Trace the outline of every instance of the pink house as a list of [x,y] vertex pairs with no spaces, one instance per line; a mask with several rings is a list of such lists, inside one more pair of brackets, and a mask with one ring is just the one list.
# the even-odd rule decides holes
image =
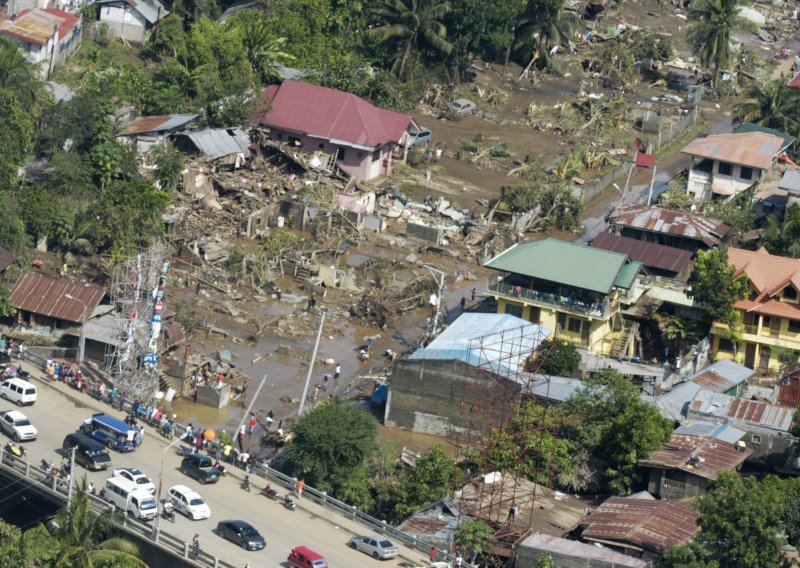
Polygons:
[[267,110],[256,113],[251,119],[252,124],[265,128],[272,139],[295,143],[308,152],[320,152],[330,155],[335,154],[336,165],[347,173],[362,180],[369,180],[391,173],[393,148],[408,135],[407,131],[413,122],[410,115],[378,108],[361,98],[349,93],[292,80],[287,80],[278,85],[271,85],[260,96]]

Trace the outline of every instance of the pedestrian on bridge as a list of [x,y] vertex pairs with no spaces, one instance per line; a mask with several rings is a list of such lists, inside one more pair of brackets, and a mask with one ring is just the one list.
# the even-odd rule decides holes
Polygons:
[[298,499],[302,497],[302,494],[305,484],[304,480],[300,479],[297,483],[297,489]]

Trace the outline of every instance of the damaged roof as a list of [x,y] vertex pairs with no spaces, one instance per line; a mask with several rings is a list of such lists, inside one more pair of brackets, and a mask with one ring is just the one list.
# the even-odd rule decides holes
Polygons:
[[711,480],[717,479],[721,471],[737,470],[752,453],[752,449],[746,448],[740,449],[734,443],[708,436],[677,434],[673,433],[671,439],[664,444],[663,449],[652,452],[649,458],[639,460],[638,465],[644,467],[652,467],[679,470],[688,474]]
[[650,565],[643,560],[612,550],[606,547],[591,545],[537,532],[523,540],[520,546],[542,551],[558,557],[568,556],[580,559],[589,563],[584,565],[592,566],[592,561],[596,561],[606,565],[622,568],[646,568]]
[[690,263],[693,254],[689,251],[633,238],[615,235],[611,233],[600,233],[589,245],[593,247],[625,254],[633,260],[641,262],[644,266],[672,272],[679,273]]
[[281,84],[268,87],[262,94],[261,99],[269,108],[262,114],[258,113],[253,118],[254,122],[263,126],[284,130],[328,140],[332,143],[349,145],[370,150],[378,148],[386,144],[399,142],[412,120],[407,114],[381,109],[353,94],[293,80],[285,80]]
[[54,36],[57,28],[59,39],[63,39],[80,21],[80,17],[58,9],[48,8],[44,9],[24,10],[14,19],[10,20],[0,31],[0,36],[5,36],[36,45],[43,46]]
[[143,134],[153,132],[164,132],[183,128],[198,116],[197,114],[170,114],[172,115],[149,116],[137,118],[128,124],[119,132],[118,136],[124,136],[138,134]]
[[638,229],[655,233],[667,234],[701,241],[709,247],[718,246],[730,229],[729,225],[721,221],[692,215],[683,212],[669,210],[637,204],[617,207],[610,215],[609,224]]
[[723,360],[712,363],[688,379],[704,388],[720,393],[724,393],[740,385],[758,374],[754,370],[729,360]]
[[790,431],[793,422],[795,409],[771,404],[763,401],[750,400],[712,392],[707,390],[700,390],[689,404],[689,411],[730,421],[754,425],[781,431]]
[[743,133],[711,135],[695,139],[684,147],[680,152],[693,156],[742,165],[759,169],[766,170],[770,168],[774,159],[786,145],[782,137],[760,132],[747,132]]
[[[17,309],[33,313],[71,322],[82,322],[82,316],[89,318],[97,305],[107,293],[103,288],[87,283],[77,283],[64,279],[55,279],[32,273],[23,273],[17,280],[11,293],[10,302]],[[66,298],[67,293],[78,300]],[[85,314],[82,302],[86,303]]]
[[200,154],[215,159],[224,157],[233,154],[244,154],[245,158],[250,157],[250,139],[246,132],[238,128],[233,128],[229,129],[209,129],[198,131],[192,131],[180,132],[175,136],[184,136],[190,140]]
[[99,0],[95,3],[99,5],[104,4],[127,4],[142,15],[146,19],[148,23],[153,24],[167,16],[170,12],[157,0]]
[[671,547],[689,542],[699,530],[698,521],[699,513],[684,505],[668,501],[614,497],[604,502],[579,524],[583,529],[581,539],[622,545],[630,544],[639,549],[661,554]]

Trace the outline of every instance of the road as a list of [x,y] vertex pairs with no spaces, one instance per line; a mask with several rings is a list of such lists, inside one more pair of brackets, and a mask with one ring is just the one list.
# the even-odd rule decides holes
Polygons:
[[[307,500],[301,500],[296,511],[288,511],[280,503],[265,498],[257,492],[265,482],[255,477],[253,493],[248,493],[241,489],[241,470],[228,475],[213,485],[201,486],[178,471],[180,459],[171,449],[164,453],[168,441],[146,425],[144,445],[132,453],[112,453],[113,467],[135,467],[148,474],[156,485],[162,454],[164,459],[163,495],[171,485],[184,484],[197,490],[210,506],[212,514],[210,520],[192,521],[177,513],[175,523],[161,522],[161,529],[190,542],[195,533],[200,534],[201,549],[234,565],[244,566],[246,562],[253,568],[262,567],[287,566],[286,557],[294,546],[305,545],[324,556],[331,567],[363,567],[368,568],[396,566],[403,560],[420,560],[424,555],[401,547],[401,557],[381,563],[347,547],[346,543],[353,534],[365,534],[366,529]],[[120,413],[89,397],[58,383],[51,384],[37,377],[38,399],[34,405],[21,409],[39,430],[39,439],[25,444],[29,461],[37,466],[41,459],[60,461],[60,449],[64,436],[75,429],[94,412],[105,412],[123,418]],[[267,540],[267,547],[261,551],[244,551],[237,546],[217,536],[212,532],[218,521],[229,518],[245,520],[257,528]],[[99,490],[109,476],[109,472],[89,472],[76,465],[76,479],[85,474]],[[0,400],[0,411],[15,408],[11,403]],[[28,371],[31,365],[23,365]]]

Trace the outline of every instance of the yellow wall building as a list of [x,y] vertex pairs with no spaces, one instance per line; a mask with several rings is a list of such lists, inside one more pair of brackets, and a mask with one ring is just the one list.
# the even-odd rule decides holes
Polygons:
[[728,250],[728,263],[735,268],[737,278],[746,278],[750,287],[750,297],[735,303],[733,307],[741,313],[743,324],[743,333],[735,350],[733,344],[726,336],[730,333],[727,325],[716,322],[712,323],[712,352],[716,360],[731,359],[748,367],[766,372],[779,370],[780,364],[775,352],[776,347],[800,351],[800,260],[772,255],[764,248],[754,251],[732,248]]
[[623,320],[620,311],[620,297],[628,292],[641,268],[641,263],[631,261],[626,255],[555,239],[544,240],[517,244],[487,262],[484,266],[498,271],[499,275],[490,281],[487,293],[498,300],[498,313],[505,313],[519,317],[553,330],[557,337],[587,348],[593,354],[629,357],[635,353],[635,326]]

